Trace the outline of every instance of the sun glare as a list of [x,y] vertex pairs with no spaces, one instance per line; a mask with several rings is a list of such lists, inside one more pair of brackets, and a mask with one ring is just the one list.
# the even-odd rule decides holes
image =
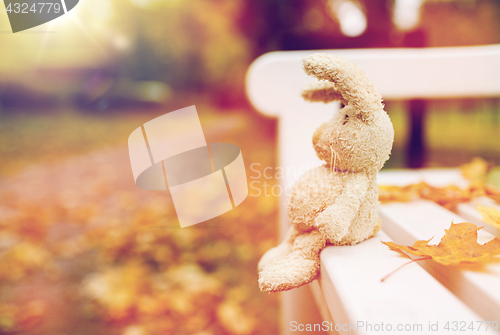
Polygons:
[[423,3],[423,0],[396,0],[394,5],[393,18],[393,22],[402,30],[409,30],[415,27],[418,23],[420,19],[420,9]]
[[360,35],[366,30],[367,26],[367,20],[365,15],[362,10],[358,5],[351,1],[343,0],[338,1],[330,0],[329,5],[330,10],[335,19],[337,19],[340,25],[341,32],[345,35],[351,37],[355,37]]

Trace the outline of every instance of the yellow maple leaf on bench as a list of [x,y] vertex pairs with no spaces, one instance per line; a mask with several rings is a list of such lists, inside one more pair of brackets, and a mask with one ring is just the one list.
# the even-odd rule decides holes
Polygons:
[[483,245],[477,243],[477,231],[481,228],[471,223],[465,222],[456,224],[452,223],[449,229],[445,230],[445,234],[438,245],[428,245],[429,241],[421,240],[417,241],[413,246],[404,246],[396,244],[393,242],[381,242],[395,251],[400,251],[417,256],[422,256],[426,259],[432,259],[436,262],[445,265],[449,265],[458,264],[463,262],[476,263],[485,263],[491,260],[495,256],[500,254],[500,240],[496,237]]
[[482,220],[498,229],[500,229],[500,212],[496,208],[491,206],[489,207],[484,206],[477,204],[477,208],[478,212],[483,216]]

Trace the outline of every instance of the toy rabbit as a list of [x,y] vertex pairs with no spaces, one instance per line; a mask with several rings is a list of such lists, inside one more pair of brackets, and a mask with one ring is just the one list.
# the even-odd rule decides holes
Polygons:
[[346,106],[335,113],[331,120],[323,124],[315,131],[312,141],[317,156],[326,163],[303,174],[293,187],[287,205],[287,213],[291,226],[284,241],[278,246],[268,251],[259,262],[259,286],[262,291],[273,292],[289,290],[308,283],[318,277],[320,266],[319,254],[326,244],[341,245],[353,245],[369,238],[378,232],[381,223],[377,213],[378,200],[377,173],[390,156],[394,137],[393,125],[383,107],[381,96],[362,70],[354,63],[337,56],[317,53],[303,59],[303,67],[306,73],[320,80],[310,84],[305,88],[302,95],[306,100],[327,102],[339,100]]

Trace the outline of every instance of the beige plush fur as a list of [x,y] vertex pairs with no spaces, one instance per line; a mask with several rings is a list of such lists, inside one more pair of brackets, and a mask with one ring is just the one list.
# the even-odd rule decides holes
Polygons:
[[378,198],[378,189],[376,183],[376,175],[390,155],[394,136],[393,126],[383,107],[381,96],[372,83],[355,63],[336,56],[325,54],[313,54],[303,59],[303,67],[306,73],[320,80],[305,86],[303,96],[306,100],[327,102],[341,100],[346,106],[338,111],[331,120],[321,125],[313,135],[313,146],[318,156],[326,164],[303,174],[293,187],[287,206],[288,217],[292,225],[283,243],[267,252],[259,263],[259,286],[262,291],[273,292],[289,290],[311,282],[318,276],[320,268],[319,254],[326,244],[341,245],[354,245],[374,235],[380,228],[380,221],[377,214]]

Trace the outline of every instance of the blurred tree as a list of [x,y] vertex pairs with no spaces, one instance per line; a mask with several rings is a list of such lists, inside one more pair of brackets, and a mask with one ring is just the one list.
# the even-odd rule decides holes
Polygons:
[[[394,0],[357,0],[353,1],[341,0],[319,0],[315,1],[295,0],[279,3],[279,12],[282,14],[277,16],[277,20],[281,23],[281,28],[278,32],[279,36],[278,48],[286,50],[322,49],[343,48],[380,47],[392,47],[391,32],[394,28],[391,16]],[[361,33],[355,36],[346,36],[341,29],[340,20],[345,13],[338,13],[338,7],[347,3],[351,4],[350,9],[355,8],[361,15],[360,19],[366,21],[366,28],[362,28]]]
[[500,0],[467,0],[445,1],[427,0],[423,7],[420,26],[427,31],[429,46],[455,46],[476,45],[500,43]]
[[244,1],[219,0],[210,2],[199,0],[192,1],[145,2],[145,7],[136,7],[132,24],[136,29],[136,39],[134,51],[127,58],[123,65],[132,78],[146,80],[163,80],[175,89],[200,93],[207,92],[225,97],[229,95],[243,96],[243,81],[246,69],[252,58],[251,44],[242,32],[237,20],[243,16]]
[[[81,69],[82,76],[94,69],[130,79],[163,81],[175,90],[202,93],[224,104],[244,103],[244,76],[251,61],[261,54],[274,50],[293,50],[409,46],[405,38],[406,31],[397,30],[392,18],[397,0],[215,0],[168,0],[87,0],[75,9],[73,20],[67,16],[39,29],[58,31],[58,34],[24,34],[13,36],[5,34],[0,37],[2,48],[1,72],[3,81],[23,80],[27,86],[37,82],[48,88],[46,75],[33,81],[33,69]],[[448,1],[426,0],[421,10],[419,29],[426,33],[429,46],[444,46],[500,43],[500,0],[462,0]],[[355,15],[359,23],[355,33],[348,36],[342,23],[350,15]],[[7,21],[3,21],[1,27],[8,29]],[[18,71],[24,71],[25,75],[17,76]],[[77,84],[72,90],[80,89]]]

